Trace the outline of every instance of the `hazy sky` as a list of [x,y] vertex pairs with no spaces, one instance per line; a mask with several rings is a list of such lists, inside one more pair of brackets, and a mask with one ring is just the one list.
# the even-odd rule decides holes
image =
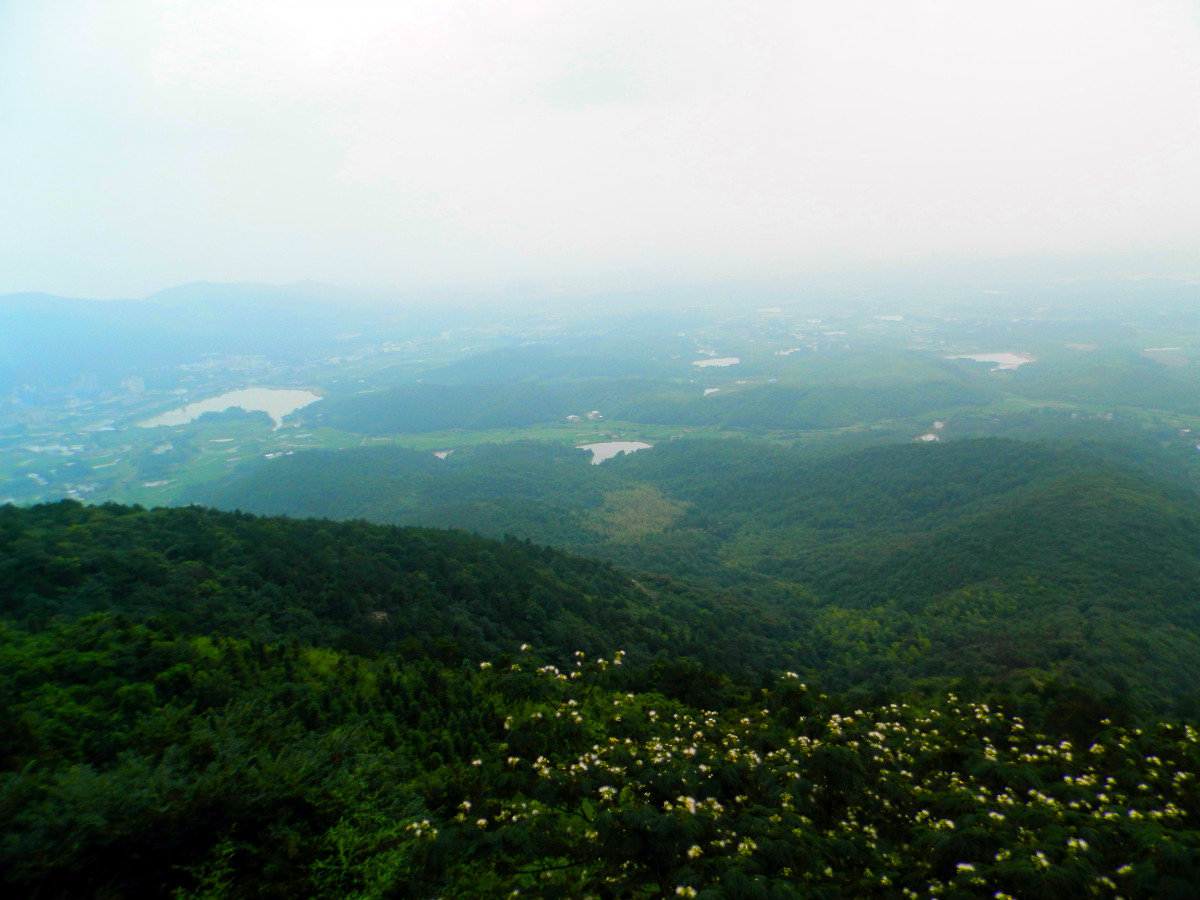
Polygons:
[[1193,0],[561,0],[0,0],[0,291],[39,290],[78,296],[136,296],[191,280],[283,282],[311,278],[341,283],[416,286],[654,272],[691,278],[950,255],[997,256],[1034,252],[1165,253],[1200,265],[1200,2]]

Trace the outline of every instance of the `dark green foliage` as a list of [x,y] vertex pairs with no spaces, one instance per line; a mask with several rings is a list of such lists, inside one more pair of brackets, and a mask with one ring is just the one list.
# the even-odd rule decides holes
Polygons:
[[[193,508],[164,510],[65,504],[0,511],[0,877],[6,896],[39,898],[448,897],[540,896],[765,898],[941,896],[1184,896],[1200,870],[1200,734],[1191,725],[1143,724],[1133,667],[1114,662],[1131,679],[1108,697],[1054,677],[983,701],[827,698],[793,675],[767,676],[772,661],[863,649],[857,665],[890,659],[869,626],[875,607],[815,607],[814,634],[832,638],[814,649],[800,639],[803,622],[778,604],[693,589],[664,576],[637,576],[521,541],[345,522],[269,519]],[[940,598],[945,615],[972,627],[1024,615],[1021,597],[957,593]],[[966,477],[944,502],[981,514],[991,493]],[[878,501],[877,527],[899,518],[913,499],[902,489]],[[894,604],[898,627],[918,627],[915,608]],[[962,689],[982,698],[996,689],[983,679]],[[892,666],[928,665],[899,648]],[[630,641],[628,654],[604,652],[611,637]],[[1074,652],[1064,630],[1050,652]],[[539,641],[539,657],[516,643]]]
[[1107,721],[1094,742],[1082,747],[1040,735],[1009,709],[948,698],[924,707],[901,703],[837,712],[791,675],[763,690],[753,705],[721,713],[680,706],[659,696],[597,692],[589,679],[605,677],[601,661],[582,676],[535,670],[550,688],[528,704],[509,708],[503,757],[458,774],[447,805],[458,799],[454,820],[430,840],[429,861],[457,897],[488,897],[513,888],[540,896],[652,897],[949,897],[1173,896],[1195,880],[1200,854],[1195,779],[1200,762],[1200,734],[1193,727],[1120,728]]
[[528,639],[561,658],[575,647],[595,652],[617,640],[639,659],[662,653],[689,653],[723,671],[751,672],[786,662],[786,646],[800,635],[797,615],[786,608],[658,578],[651,591],[608,564],[574,557],[515,539],[497,542],[460,532],[389,528],[366,523],[272,519],[192,508],[147,510],[111,505],[91,507],[67,502],[27,509],[0,506],[0,610],[11,621],[39,628],[59,617],[110,611],[159,620],[192,633],[238,634],[264,642],[294,640],[364,652],[393,651],[434,655],[453,663],[490,656]]
[[400,665],[382,657],[370,660],[311,647],[267,645],[230,638],[180,637],[96,615],[32,635],[9,630],[0,644],[0,677],[7,703],[6,720],[22,724],[18,740],[8,740],[6,773],[0,776],[0,865],[8,890],[43,897],[169,895],[171,889],[220,878],[219,866],[235,867],[239,896],[339,896],[365,877],[346,856],[346,841],[384,853],[398,827],[422,811],[421,801],[406,783],[424,768],[480,752],[489,738],[490,704],[460,672],[425,661]]
[[[1022,687],[1064,677],[1106,694],[1132,686],[1140,699],[1169,708],[1193,692],[1200,668],[1200,502],[1189,489],[1154,478],[1168,468],[1152,453],[1131,457],[1128,444],[1094,441],[1084,446],[991,439],[882,447],[819,459],[757,442],[678,440],[592,467],[580,451],[529,442],[464,449],[444,460],[395,449],[295,455],[210,497],[220,505],[244,504],[266,512],[368,517],[398,523],[472,527],[490,535],[514,534],[637,568],[707,581],[801,614],[808,630],[792,641],[784,664],[829,687],[867,692],[928,687],[964,677]],[[650,522],[630,541],[621,534],[627,522]],[[300,485],[290,497],[279,486]]]

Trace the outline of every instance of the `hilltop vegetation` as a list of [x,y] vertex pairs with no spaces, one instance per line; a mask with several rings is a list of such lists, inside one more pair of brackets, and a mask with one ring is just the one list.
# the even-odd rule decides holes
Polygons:
[[533,640],[559,662],[579,648],[595,654],[617,640],[640,660],[691,655],[718,671],[750,675],[786,661],[788,647],[799,636],[798,613],[784,606],[696,587],[665,577],[654,577],[651,590],[608,564],[564,554],[520,540],[491,541],[462,532],[388,528],[364,523],[270,519],[190,508],[149,510],[111,505],[87,507],[69,501],[25,510],[0,506],[0,615],[18,627],[40,630],[65,617],[110,614],[170,623],[173,628],[196,634],[218,633],[263,642],[298,641],[316,646],[435,657],[456,664],[489,657],[524,640]]
[[[0,677],[6,726],[0,756],[0,869],[8,895],[65,898],[157,895],[200,900],[257,896],[483,898],[513,891],[540,896],[767,898],[946,896],[1187,896],[1200,864],[1199,732],[1187,725],[1131,726],[1125,713],[1073,688],[969,702],[954,697],[853,708],[817,693],[789,672],[761,687],[677,664],[631,665],[623,654],[573,655],[559,667],[517,646],[477,666],[416,655],[323,647],[284,633],[280,642],[239,635],[257,605],[229,604],[230,622],[208,624],[185,595],[146,614],[122,608],[0,630]],[[239,561],[235,536],[244,518],[172,510],[151,520],[181,533],[222,537],[222,552],[248,585],[257,580]],[[60,541],[80,523],[77,509],[6,518],[8,538]],[[124,587],[132,593],[176,595],[144,561]],[[289,612],[324,618],[313,594],[293,596]],[[422,532],[373,531],[421,543]],[[106,516],[150,517],[140,510],[106,510]],[[501,553],[505,545],[480,543],[477,550]],[[458,545],[458,565],[473,556]],[[281,523],[250,520],[260,530]]]
[[[515,891],[534,896],[770,898],[940,896],[1187,896],[1200,870],[1200,732],[1187,723],[1140,726],[1130,705],[1060,683],[1013,692],[975,686],[976,697],[879,698],[860,708],[806,686],[796,673],[766,674],[788,620],[660,579],[648,590],[611,567],[518,542],[364,524],[270,519],[195,509],[157,510],[65,504],[0,512],[5,624],[0,631],[0,873],[9,896],[66,897],[490,897]],[[632,652],[568,650],[613,635],[632,642]],[[687,661],[689,628],[707,661]],[[523,631],[540,633],[544,646],[517,646]],[[461,658],[486,648],[491,659]]]
[[[594,467],[579,450],[542,443],[464,448],[446,458],[385,447],[266,460],[223,488],[229,506],[325,517],[300,521],[203,510],[62,504],[0,511],[0,585],[2,589],[0,847],[6,889],[25,897],[489,897],[501,894],[620,897],[1187,896],[1200,868],[1197,730],[1168,719],[1196,714],[1200,505],[1172,458],[1106,439],[1073,445],[993,439],[824,453],[748,442],[680,440]],[[368,522],[466,527],[505,539]]]
[[[660,309],[648,297],[621,311],[611,296],[580,314],[531,313],[519,322],[452,310],[361,310],[351,331],[309,306],[275,317],[292,300],[326,294],[318,285],[277,292],[247,320],[276,358],[216,355],[101,390],[99,380],[130,376],[114,359],[90,373],[95,348],[43,383],[12,370],[16,405],[0,436],[9,455],[0,482],[13,499],[73,496],[203,504],[172,509],[66,502],[0,510],[0,880],[9,895],[35,898],[434,897],[760,898],[1191,897],[1200,878],[1200,511],[1194,317],[1183,294],[1137,284],[1132,293],[1179,301],[1160,315],[1050,311],[1031,293],[1026,314],[897,313],[878,305],[828,321],[785,305]],[[325,396],[277,430],[266,415],[234,411],[170,429],[135,429],[111,422],[248,380],[309,386]],[[205,331],[205,285],[156,298],[156,316],[183,315],[163,347],[213,341],[254,290],[228,290]],[[594,466],[575,444],[639,438],[655,447]],[[47,392],[68,397],[77,434],[56,432],[29,402]],[[145,333],[136,303],[110,307],[119,333]],[[989,355],[1020,351],[1018,370],[997,370]]]
[[493,536],[517,535],[646,571],[664,572],[766,598],[799,612],[806,623],[805,651],[788,664],[830,688],[871,691],[936,684],[955,678],[1041,682],[1058,676],[1161,704],[1194,703],[1200,614],[1194,585],[1200,582],[1200,504],[1193,492],[1076,448],[1000,440],[880,448],[814,460],[792,451],[739,441],[676,441],[593,467],[580,451],[541,444],[514,444],[466,449],[443,460],[394,448],[300,455],[266,465],[207,501],[264,512],[468,528]]

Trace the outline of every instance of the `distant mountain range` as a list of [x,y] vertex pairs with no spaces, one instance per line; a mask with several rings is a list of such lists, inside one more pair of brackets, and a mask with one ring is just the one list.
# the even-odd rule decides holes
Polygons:
[[0,392],[24,384],[54,387],[66,385],[88,375],[107,380],[148,368],[196,361],[206,354],[265,355],[286,361],[337,348],[336,336],[350,332],[368,332],[373,340],[386,340],[402,332],[406,335],[435,334],[461,314],[451,303],[432,307],[427,301],[307,282],[285,286],[197,283],[171,288],[140,299],[102,301],[65,298],[47,294],[27,293],[0,296]]

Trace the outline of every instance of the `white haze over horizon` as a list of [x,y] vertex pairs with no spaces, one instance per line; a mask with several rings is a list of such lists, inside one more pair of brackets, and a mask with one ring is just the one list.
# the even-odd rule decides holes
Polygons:
[[642,273],[691,279],[951,258],[998,258],[1028,254],[1145,255],[1200,273],[1200,4],[1191,0],[686,0],[392,0],[4,0],[0,8],[0,292],[35,290],[78,296],[137,296],[187,281],[330,282],[403,288]]

